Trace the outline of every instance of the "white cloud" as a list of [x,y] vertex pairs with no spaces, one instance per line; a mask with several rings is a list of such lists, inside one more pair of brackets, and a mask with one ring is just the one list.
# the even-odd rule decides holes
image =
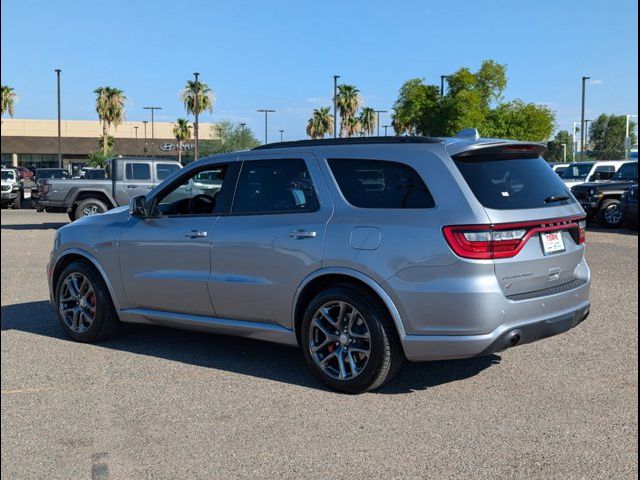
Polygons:
[[600,85],[604,84],[604,81],[599,79],[594,79],[589,81],[589,83],[592,85]]

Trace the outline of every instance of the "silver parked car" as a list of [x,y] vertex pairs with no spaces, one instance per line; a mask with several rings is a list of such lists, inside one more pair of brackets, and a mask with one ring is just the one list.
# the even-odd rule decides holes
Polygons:
[[[464,358],[490,354],[569,330],[589,316],[590,273],[584,258],[585,213],[567,188],[541,157],[544,145],[480,139],[474,129],[449,139],[414,137],[382,137],[292,142],[267,145],[250,151],[205,158],[178,171],[146,195],[133,198],[129,206],[74,222],[58,230],[48,269],[50,292],[62,325],[71,338],[84,342],[98,341],[111,336],[122,322],[154,324],[248,337],[301,347],[308,364],[321,381],[336,389],[353,393],[376,389],[396,374],[403,360],[418,361]],[[202,191],[202,179],[215,188]]]

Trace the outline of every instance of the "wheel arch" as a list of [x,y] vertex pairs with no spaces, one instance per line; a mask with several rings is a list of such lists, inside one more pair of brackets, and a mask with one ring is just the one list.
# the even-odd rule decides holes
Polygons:
[[382,304],[385,307],[392,319],[399,337],[401,339],[406,335],[399,311],[392,299],[380,284],[371,278],[357,271],[346,268],[326,268],[315,272],[306,277],[301,283],[297,290],[294,298],[292,312],[293,326],[299,345],[300,343],[300,324],[306,307],[313,297],[323,289],[331,285],[338,283],[349,283],[362,288],[372,293]]
[[99,273],[106,285],[112,300],[114,306],[116,310],[120,310],[120,306],[112,285],[105,271],[95,257],[86,251],[74,248],[66,250],[59,255],[53,265],[51,277],[51,299],[55,300],[55,291],[60,275],[66,266],[76,261],[81,261],[90,265]]
[[94,198],[103,202],[111,209],[117,207],[117,204],[110,194],[100,190],[76,188],[68,193],[66,204],[71,209],[75,208],[80,201],[90,198]]

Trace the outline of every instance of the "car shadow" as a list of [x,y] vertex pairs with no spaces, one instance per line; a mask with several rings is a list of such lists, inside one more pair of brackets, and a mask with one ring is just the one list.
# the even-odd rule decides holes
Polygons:
[[15,230],[19,231],[30,230],[57,230],[63,226],[68,224],[68,222],[46,222],[39,224],[2,224],[0,229],[7,230]]
[[[158,326],[128,324],[116,338],[95,344],[101,347],[161,358],[198,366],[237,373],[315,389],[328,390],[310,374],[299,349],[249,339],[171,329]],[[500,362],[501,358],[495,355],[470,359],[421,363],[405,363],[397,377],[388,384],[377,390],[376,394],[399,394],[422,390],[457,381],[467,379]],[[15,330],[70,341],[59,324],[52,304],[44,301],[1,306],[1,330]]]
[[602,233],[614,233],[623,235],[634,236],[638,236],[638,230],[634,230],[629,228],[624,228],[614,229],[595,226],[587,226],[587,233],[593,232]]

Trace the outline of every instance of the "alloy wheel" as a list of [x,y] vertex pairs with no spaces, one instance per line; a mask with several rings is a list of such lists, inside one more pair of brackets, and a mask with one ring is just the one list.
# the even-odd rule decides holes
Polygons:
[[91,216],[103,213],[100,208],[96,205],[90,205],[92,204],[88,205],[82,210],[83,216]]
[[358,376],[365,368],[371,355],[371,335],[364,317],[353,305],[343,301],[331,301],[321,306],[313,316],[309,330],[308,347],[314,362],[323,372],[332,378],[339,380],[350,380]]
[[612,204],[606,208],[604,213],[604,217],[607,223],[611,225],[616,225],[621,222],[622,218],[622,213],[618,204]]
[[75,333],[81,333],[89,329],[95,318],[96,312],[96,295],[90,281],[84,274],[77,272],[71,272],[64,280],[59,295],[58,306],[61,317],[67,326]]

